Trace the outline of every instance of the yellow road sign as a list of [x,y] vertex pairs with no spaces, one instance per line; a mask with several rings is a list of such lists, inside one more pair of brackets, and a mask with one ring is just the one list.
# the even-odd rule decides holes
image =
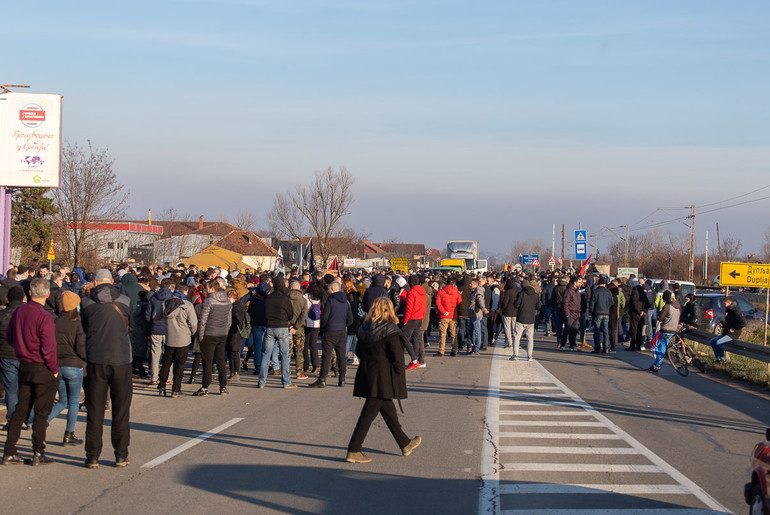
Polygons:
[[389,261],[391,265],[396,266],[403,266],[408,267],[408,258],[391,258]]
[[54,260],[56,259],[55,256],[53,244],[53,240],[51,240],[51,242],[48,253],[48,260]]
[[720,286],[755,287],[770,287],[770,264],[744,263],[722,262],[720,265]]

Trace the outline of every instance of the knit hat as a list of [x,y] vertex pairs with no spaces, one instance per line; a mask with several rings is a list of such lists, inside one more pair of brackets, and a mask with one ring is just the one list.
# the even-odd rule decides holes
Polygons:
[[76,293],[69,291],[64,291],[62,295],[62,302],[65,313],[71,311],[77,308],[80,303],[80,297]]
[[112,274],[109,269],[103,268],[99,268],[94,274],[92,280],[100,282],[112,282],[113,280]]

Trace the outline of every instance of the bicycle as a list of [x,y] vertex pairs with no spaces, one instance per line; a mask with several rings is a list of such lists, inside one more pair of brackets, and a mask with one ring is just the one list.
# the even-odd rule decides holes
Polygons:
[[686,344],[682,335],[689,327],[684,324],[679,330],[672,335],[669,339],[665,354],[673,368],[682,376],[687,376],[689,373],[688,365],[694,365],[701,373],[705,372],[705,367],[702,362],[698,359],[690,346]]

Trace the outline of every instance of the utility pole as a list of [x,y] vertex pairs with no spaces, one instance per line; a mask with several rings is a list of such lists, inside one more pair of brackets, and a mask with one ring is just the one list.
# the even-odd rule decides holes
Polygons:
[[706,231],[705,240],[705,253],[704,276],[704,283],[706,286],[710,286],[709,276],[708,271],[709,246],[708,239],[708,231]]
[[595,234],[593,235],[594,239],[593,249],[593,253],[594,257],[596,255],[597,243],[597,235]]
[[689,215],[690,223],[689,225],[690,231],[689,258],[688,263],[688,281],[693,281],[694,275],[695,242],[695,205],[691,205],[690,208],[690,217]]
[[555,256],[555,224],[553,224],[552,241],[552,256]]
[[624,266],[628,267],[629,265],[629,261],[628,257],[629,251],[629,225],[625,225],[625,241],[624,239],[625,247],[625,262]]
[[716,224],[717,241],[718,249],[718,257],[721,263],[722,258],[721,245],[721,240],[719,230],[719,225],[717,221]]
[[561,231],[561,253],[562,263],[564,259],[564,224],[562,224]]

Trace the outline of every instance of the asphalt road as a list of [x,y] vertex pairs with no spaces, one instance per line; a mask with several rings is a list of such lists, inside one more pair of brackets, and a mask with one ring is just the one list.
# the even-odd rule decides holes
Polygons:
[[[480,513],[572,512],[609,513],[642,509],[664,512],[706,509],[743,511],[742,487],[748,476],[748,454],[770,424],[770,397],[697,375],[681,378],[666,364],[658,376],[645,372],[650,356],[622,351],[613,356],[556,352],[553,338],[538,336],[534,362],[508,362],[509,351],[498,347],[478,357],[431,358],[436,345],[427,349],[428,367],[408,372],[409,397],[400,416],[407,435],[421,435],[424,443],[409,457],[403,457],[381,419],[375,422],[363,448],[375,461],[361,466],[344,462],[346,446],[363,402],[352,396],[352,372],[345,388],[283,390],[272,376],[266,389],[256,390],[255,376],[247,375],[224,396],[194,397],[162,398],[138,381],[132,409],[131,466],[115,469],[107,431],[100,469],[84,469],[82,448],[58,445],[65,426],[61,416],[48,427],[48,452],[58,463],[36,468],[22,465],[1,467],[4,510],[38,513],[354,513]],[[29,433],[22,435],[21,454],[30,455]],[[85,423],[81,414],[76,433],[83,436]],[[198,385],[184,385],[190,395]]]

